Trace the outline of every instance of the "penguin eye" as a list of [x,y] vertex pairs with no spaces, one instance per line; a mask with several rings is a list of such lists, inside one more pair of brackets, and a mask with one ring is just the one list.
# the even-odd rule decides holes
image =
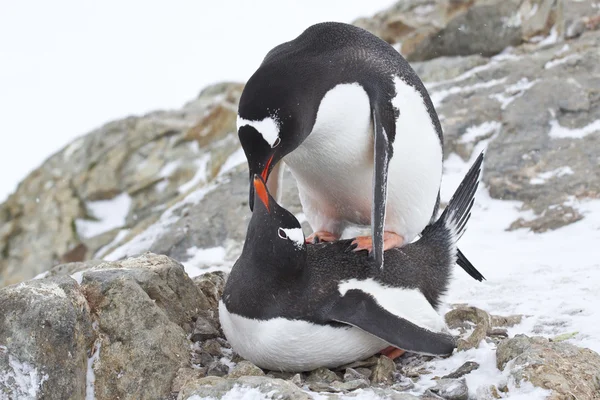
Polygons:
[[288,237],[285,231],[281,228],[278,229],[278,234],[280,238],[285,239],[289,238]]
[[278,136],[275,141],[271,147],[274,148],[278,146],[281,142],[281,140]]

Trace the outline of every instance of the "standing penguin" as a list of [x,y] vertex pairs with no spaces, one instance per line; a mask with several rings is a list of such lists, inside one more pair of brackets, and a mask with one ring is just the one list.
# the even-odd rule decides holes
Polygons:
[[[273,48],[246,84],[240,100],[237,121],[238,135],[248,160],[251,181],[254,174],[260,175],[269,185],[275,197],[278,179],[268,179],[273,170],[281,170],[279,161],[284,160],[298,183],[299,196],[308,221],[315,232],[308,241],[335,241],[349,225],[371,225],[373,235],[358,237],[353,243],[354,251],[369,250],[379,266],[383,266],[383,251],[411,242],[435,217],[438,209],[443,157],[441,126],[431,100],[422,82],[403,57],[387,43],[363,29],[348,24],[327,22],[311,26],[295,39]],[[478,281],[484,278],[459,251],[457,263]],[[249,206],[253,208],[253,186],[250,182]]]
[[483,158],[483,153],[473,165],[439,219],[425,229],[420,239],[399,249],[395,248],[386,252],[386,268],[382,270],[364,252],[354,255],[347,252],[350,240],[306,245],[300,224],[294,216],[275,202],[259,175],[253,178],[254,208],[242,254],[231,270],[219,306],[219,319],[228,341],[237,353],[262,368],[286,371],[305,371],[320,367],[335,367],[368,357],[391,345],[412,352],[434,355],[449,355],[455,347],[454,338],[446,332],[444,320],[437,312],[441,296],[445,293],[457,253],[456,243],[465,231],[477,187]]

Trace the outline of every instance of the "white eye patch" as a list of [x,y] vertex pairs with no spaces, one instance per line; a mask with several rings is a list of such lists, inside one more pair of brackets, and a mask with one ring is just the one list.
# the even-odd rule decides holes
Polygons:
[[237,129],[239,130],[243,126],[250,126],[257,130],[266,142],[272,147],[274,147],[278,145],[280,141],[279,134],[280,129],[279,126],[279,122],[275,119],[271,117],[268,117],[260,121],[253,121],[244,119],[238,116],[237,119]]
[[279,228],[279,236],[282,238],[286,238],[292,241],[297,248],[301,249],[305,242],[305,238],[303,232],[301,228]]

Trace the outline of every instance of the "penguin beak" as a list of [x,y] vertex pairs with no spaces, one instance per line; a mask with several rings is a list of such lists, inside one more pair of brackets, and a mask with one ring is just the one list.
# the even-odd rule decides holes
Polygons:
[[254,197],[258,197],[258,198],[263,204],[270,214],[269,195],[266,186],[262,178],[255,174],[253,178],[253,186]]
[[[256,188],[255,182],[257,177],[257,175],[254,171],[250,171],[251,182],[253,181],[250,186],[249,201],[250,210],[253,211],[254,205],[254,195]],[[263,183],[267,181],[272,168],[272,162],[274,158],[274,153],[269,158],[265,164],[264,168],[260,172],[260,177]]]

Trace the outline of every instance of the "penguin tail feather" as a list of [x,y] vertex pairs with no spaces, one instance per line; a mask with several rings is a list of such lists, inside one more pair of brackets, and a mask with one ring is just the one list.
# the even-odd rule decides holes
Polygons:
[[466,230],[466,226],[471,214],[471,210],[474,203],[474,197],[479,184],[484,156],[484,151],[478,157],[465,176],[452,197],[439,219],[433,224],[427,227],[423,232],[423,236],[431,235],[436,236],[441,233],[450,243],[452,250],[452,256],[456,258],[456,263],[460,266],[475,279],[479,281],[485,279],[481,273],[477,270],[456,246],[456,244]]

